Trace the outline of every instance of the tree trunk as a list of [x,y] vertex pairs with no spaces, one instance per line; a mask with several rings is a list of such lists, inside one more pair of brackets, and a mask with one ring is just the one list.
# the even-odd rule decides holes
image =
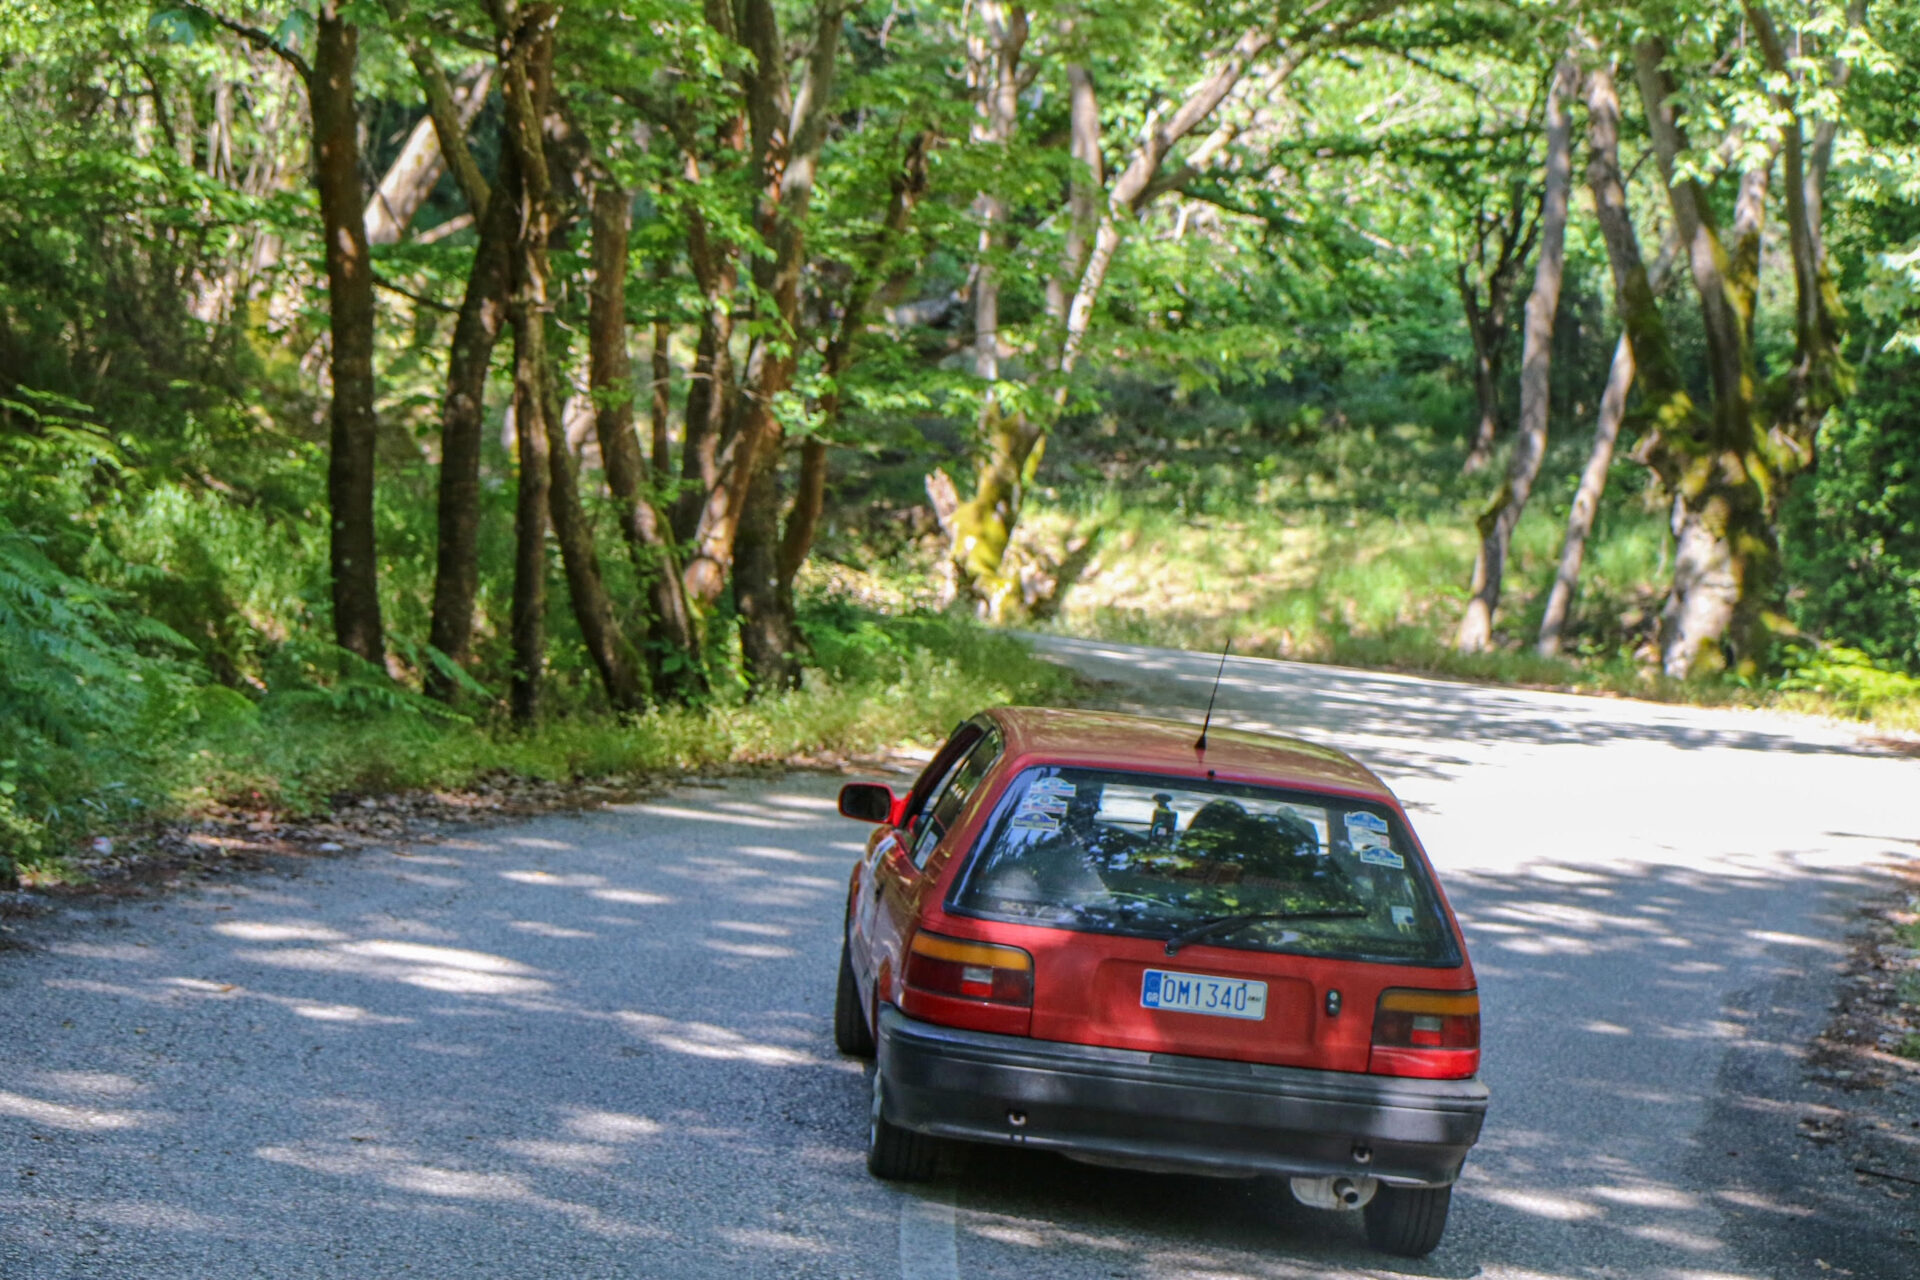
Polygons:
[[[742,36],[752,56],[752,68],[745,78],[745,97],[760,188],[755,217],[756,235],[771,253],[754,257],[752,272],[756,293],[771,305],[763,320],[772,330],[755,350],[738,404],[739,424],[723,449],[716,483],[703,509],[696,538],[695,558],[715,571],[731,571],[737,531],[763,458],[779,458],[784,435],[774,409],[791,388],[801,339],[799,306],[809,212],[833,97],[844,8],[841,0],[819,0],[815,13],[815,30],[801,82],[796,91],[788,84],[785,52],[770,0],[741,0]],[[750,601],[777,604],[778,592],[771,597],[750,593]]]
[[732,573],[735,604],[740,616],[740,643],[750,698],[795,687],[799,669],[793,658],[794,638],[790,613],[781,606],[778,569],[780,496],[778,480],[779,460],[774,455],[764,458],[750,485],[734,541]]
[[513,720],[524,727],[537,721],[545,656],[546,540],[550,474],[543,388],[544,335],[538,316],[532,311],[528,291],[517,278],[512,314],[514,332],[513,401],[518,473],[515,532],[515,569],[511,610],[512,673],[510,684],[510,707]]
[[[954,516],[957,539],[951,551],[976,602],[990,618],[998,618],[1011,586],[1000,571],[1022,493],[1022,477],[1032,448],[1021,412],[1005,408],[995,386],[999,379],[999,228],[1008,215],[1004,199],[988,189],[977,194],[972,211],[980,225],[973,279],[973,374],[982,387],[978,430],[988,449],[971,497]],[[969,69],[975,93],[974,142],[1009,149],[1017,129],[1019,63],[1030,28],[1024,7],[989,3],[978,6],[984,32],[969,38]]]
[[1043,457],[1045,433],[1025,414],[1004,415],[995,404],[983,428],[988,451],[976,477],[975,492],[954,512],[952,554],[962,583],[991,619],[999,619],[1016,583],[1002,571],[1007,550],[1029,485]]
[[1548,595],[1537,644],[1537,653],[1550,657],[1560,653],[1561,637],[1581,568],[1585,546],[1609,472],[1619,431],[1625,417],[1627,397],[1633,380],[1633,355],[1631,345],[1624,332],[1616,344],[1608,378],[1599,406],[1594,442],[1573,500],[1556,577]]
[[[650,426],[651,462],[655,475],[663,477],[671,475],[670,408],[671,374],[670,342],[671,338],[671,323],[663,316],[654,320],[651,338]],[[655,280],[665,280],[669,264],[663,256],[653,261]]]
[[[1546,603],[1537,646],[1539,655],[1550,657],[1560,653],[1561,638],[1583,562],[1585,548],[1609,474],[1635,373],[1633,348],[1628,333],[1623,330],[1611,361],[1609,376],[1599,404],[1594,441],[1572,503],[1557,573]],[[1647,280],[1651,289],[1657,292],[1671,258],[1674,245],[1670,240]]]
[[1067,69],[1069,91],[1070,156],[1074,166],[1068,185],[1068,223],[1058,272],[1047,281],[1046,308],[1049,319],[1058,327],[1065,324],[1069,288],[1079,279],[1087,257],[1087,241],[1098,216],[1098,196],[1104,185],[1100,147],[1100,125],[1096,87],[1086,66],[1070,63]]
[[754,292],[769,305],[761,320],[770,330],[753,351],[738,404],[739,425],[721,453],[718,479],[702,510],[696,538],[696,561],[733,575],[749,688],[763,690],[789,686],[795,677],[791,608],[779,587],[778,466],[785,438],[775,408],[791,389],[801,341],[800,291],[811,202],[834,91],[843,8],[840,0],[820,0],[815,13],[815,32],[798,89],[790,88],[776,19],[769,0],[741,0],[742,33],[753,60],[743,80],[760,188],[754,223],[759,240],[771,251],[753,258]]
[[[493,350],[506,317],[512,280],[518,192],[510,155],[503,156],[501,179],[489,199],[449,354],[447,385],[441,413],[441,460],[438,495],[438,546],[429,644],[446,658],[463,666],[469,659],[478,573],[478,533],[480,517],[480,466],[484,426],[484,396]],[[425,685],[430,695],[450,701],[456,687],[449,673],[430,668]]]
[[[438,135],[438,126],[431,112],[416,123],[401,150],[365,206],[364,219],[369,244],[386,245],[398,243],[420,206],[424,203],[446,169],[445,154]],[[491,82],[491,68],[483,68],[473,82],[460,91],[453,107],[460,130],[467,128],[485,101]]]
[[1472,445],[1462,467],[1463,473],[1472,474],[1483,468],[1490,460],[1500,429],[1499,381],[1501,376],[1499,347],[1505,335],[1499,332],[1489,333],[1487,324],[1471,286],[1462,270],[1460,284],[1474,355],[1474,385],[1478,410],[1478,419]]
[[1474,262],[1479,265],[1486,263],[1488,237],[1494,238],[1493,265],[1484,271],[1485,301],[1481,299],[1482,280],[1470,273],[1466,261],[1457,265],[1456,277],[1475,357],[1474,382],[1479,413],[1474,439],[1462,468],[1463,475],[1476,473],[1490,461],[1503,425],[1500,398],[1511,295],[1539,233],[1540,221],[1533,201],[1528,200],[1529,184],[1514,183],[1508,213],[1490,224],[1483,216],[1476,219]]
[[[984,33],[969,35],[968,47],[969,74],[974,81],[976,116],[971,138],[975,143],[1010,148],[1017,127],[1019,64],[1029,30],[1024,7],[983,0],[976,7]],[[1008,215],[1005,202],[995,191],[983,190],[975,197],[973,212],[980,226],[974,272],[974,373],[985,385],[982,420],[991,412],[992,384],[998,379],[998,268],[999,228]]]
[[778,565],[778,585],[781,609],[791,621],[794,615],[793,589],[795,580],[808,557],[824,503],[828,463],[827,444],[817,436],[811,436],[802,443],[800,468],[792,507],[782,535]]
[[1744,231],[1756,241],[1750,254],[1738,243],[1730,253],[1721,239],[1711,205],[1695,179],[1680,172],[1677,161],[1689,146],[1674,103],[1674,89],[1664,68],[1665,47],[1656,37],[1638,42],[1634,51],[1636,76],[1675,227],[1700,300],[1714,401],[1706,431],[1657,431],[1642,451],[1679,501],[1672,594],[1663,613],[1662,660],[1666,673],[1676,678],[1712,673],[1732,662],[1748,674],[1756,671],[1769,643],[1764,611],[1779,577],[1779,552],[1770,504],[1782,478],[1779,462],[1756,419],[1757,376],[1750,321],[1757,283],[1757,214]]
[[[456,94],[432,49],[417,39],[408,39],[406,46],[423,91],[442,162],[448,166],[476,221],[483,216],[490,190],[466,140],[467,126],[484,105],[494,68],[486,67],[474,88],[463,101]],[[397,27],[405,19],[405,0],[385,0],[388,13]]]
[[672,688],[681,699],[701,692],[700,656],[672,544],[654,500],[651,482],[635,430],[632,367],[627,343],[626,284],[632,196],[604,175],[595,184],[592,200],[592,262],[594,273],[589,316],[590,378],[595,430],[607,482],[619,515],[620,527],[639,580],[647,590],[661,643],[673,651],[669,662],[658,645],[649,650],[648,670],[651,682],[658,689]]
[[618,623],[604,581],[591,528],[583,513],[577,476],[554,392],[551,364],[542,367],[545,405],[541,416],[548,440],[550,476],[549,509],[568,585],[571,604],[584,643],[600,677],[611,707],[617,711],[639,710],[647,701],[639,658]]
[[534,380],[534,418],[520,420],[522,438],[533,437],[536,422],[545,435],[549,476],[549,510],[567,578],[573,615],[614,710],[636,710],[644,701],[637,659],[618,627],[604,583],[592,534],[581,506],[576,475],[559,408],[556,382],[548,353],[546,328],[551,310],[548,247],[553,225],[553,185],[545,147],[545,105],[551,84],[552,32],[557,10],[548,9],[543,20],[524,24],[518,31],[503,22],[499,34],[507,56],[503,70],[508,144],[514,151],[522,190],[516,270],[520,297],[515,310],[517,346],[528,352]]
[[1481,544],[1470,587],[1471,597],[1455,641],[1460,652],[1483,652],[1491,643],[1493,618],[1500,599],[1505,566],[1513,534],[1543,462],[1548,431],[1551,344],[1564,264],[1564,235],[1570,186],[1571,140],[1568,101],[1578,89],[1578,70],[1570,59],[1563,59],[1556,69],[1546,104],[1547,153],[1539,254],[1533,288],[1527,300],[1521,375],[1520,420],[1506,480],[1497,498],[1480,520]]
[[708,495],[719,484],[719,449],[732,408],[733,365],[731,351],[734,324],[733,299],[738,283],[732,248],[716,243],[709,234],[702,213],[688,206],[689,263],[703,296],[701,320],[684,412],[680,492],[672,507],[672,526],[676,542],[690,551],[682,572],[686,596],[704,613],[725,588],[720,566],[709,561],[695,544]]
[[358,28],[342,19],[336,0],[323,0],[316,25],[314,64],[308,82],[314,146],[315,179],[322,220],[329,291],[332,394],[328,493],[331,527],[330,562],[336,643],[369,662],[383,666],[385,654],[378,588],[374,521],[376,436],[374,351],[375,313],[372,270],[364,225],[354,81]]

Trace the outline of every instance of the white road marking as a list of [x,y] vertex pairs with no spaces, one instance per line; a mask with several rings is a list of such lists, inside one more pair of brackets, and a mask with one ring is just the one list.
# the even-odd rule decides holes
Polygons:
[[899,1255],[902,1280],[958,1280],[956,1214],[952,1186],[945,1185],[903,1195],[901,1199],[899,1234]]

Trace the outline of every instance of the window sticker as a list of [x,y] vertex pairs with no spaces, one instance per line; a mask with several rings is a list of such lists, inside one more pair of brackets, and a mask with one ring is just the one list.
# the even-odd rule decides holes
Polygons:
[[[1372,850],[1384,850],[1390,847],[1387,835],[1387,823],[1376,815],[1364,812],[1351,812],[1344,817],[1349,846],[1366,861],[1365,854]],[[1391,863],[1376,863],[1376,865],[1401,865],[1397,858]]]
[[1010,824],[1013,829],[1043,832],[1059,832],[1061,823],[1055,815],[1023,810],[1016,813],[1011,820]]
[[1402,928],[1411,927],[1414,920],[1414,913],[1413,908],[1409,906],[1396,905],[1391,907],[1390,912],[1393,923],[1397,926]]
[[1385,867],[1404,871],[1404,861],[1400,854],[1385,846],[1357,848],[1357,855],[1363,864]]
[[1077,789],[1075,784],[1060,778],[1040,778],[1031,783],[1028,789],[1028,797],[1052,796],[1064,800],[1074,797]]
[[1068,810],[1068,802],[1063,798],[1047,795],[1035,796],[1029,795],[1024,797],[1018,807],[1020,813],[1024,814],[1037,812],[1063,816]]

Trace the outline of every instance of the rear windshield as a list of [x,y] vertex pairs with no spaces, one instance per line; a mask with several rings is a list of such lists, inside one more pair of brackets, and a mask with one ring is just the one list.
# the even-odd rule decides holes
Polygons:
[[1169,939],[1200,930],[1189,941],[1198,944],[1432,966],[1455,966],[1461,960],[1436,895],[1399,819],[1383,806],[1345,798],[1229,783],[1043,765],[1021,773],[1001,798],[980,843],[949,896],[948,908],[962,914],[1082,931]]

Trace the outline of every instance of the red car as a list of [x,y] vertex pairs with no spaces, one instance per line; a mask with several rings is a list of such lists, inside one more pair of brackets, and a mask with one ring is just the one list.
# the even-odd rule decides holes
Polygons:
[[851,876],[835,1015],[836,1043],[847,1054],[875,1054],[868,1168],[883,1179],[928,1177],[941,1138],[1045,1148],[1092,1164],[1228,1176],[1285,1175],[1304,1204],[1362,1210],[1374,1246],[1411,1257],[1430,1253],[1443,1235],[1453,1184],[1480,1130],[1489,1094],[1479,1078],[1479,1001],[1459,927],[1399,803],[1373,773],[1341,752],[1293,739],[1215,729],[1199,742],[1192,725],[1100,712],[1001,708],[962,723],[904,798],[875,783],[844,787],[839,811],[879,825]]

